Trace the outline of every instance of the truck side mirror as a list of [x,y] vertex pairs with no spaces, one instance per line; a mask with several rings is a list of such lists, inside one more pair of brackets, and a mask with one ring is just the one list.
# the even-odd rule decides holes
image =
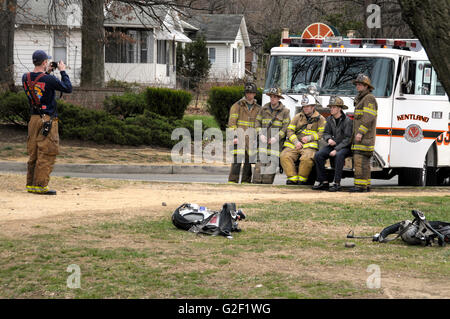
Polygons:
[[407,58],[402,58],[401,67],[401,79],[400,84],[401,86],[400,95],[403,95],[403,93],[407,93],[408,95],[408,91],[410,91],[411,87],[409,87],[409,90],[408,89],[408,85],[411,85],[411,83],[408,83],[409,71],[409,60],[408,62]]
[[409,68],[409,61],[406,59],[404,59],[402,65],[402,83],[406,83],[408,82]]

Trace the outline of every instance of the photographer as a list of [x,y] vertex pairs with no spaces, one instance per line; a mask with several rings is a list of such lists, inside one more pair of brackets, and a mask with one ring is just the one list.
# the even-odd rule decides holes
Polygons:
[[[56,158],[59,152],[59,142],[57,108],[55,97],[55,90],[67,93],[72,93],[72,86],[69,77],[65,71],[66,65],[61,61],[56,65],[49,62],[50,57],[43,50],[38,50],[33,53],[32,58],[35,67],[33,72],[25,73],[22,78],[23,87],[27,95],[30,105],[31,118],[28,124],[28,134],[27,149],[29,156],[27,171],[27,177],[26,188],[28,192],[36,194],[56,195],[56,191],[48,189],[48,184],[50,177]],[[61,81],[49,73],[53,71],[56,66],[61,73]]]

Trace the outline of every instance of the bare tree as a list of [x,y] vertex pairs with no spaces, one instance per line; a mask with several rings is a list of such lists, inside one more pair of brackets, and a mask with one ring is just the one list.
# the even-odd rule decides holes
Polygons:
[[15,21],[15,15],[17,4],[17,0],[0,0],[0,92],[4,90],[15,90],[14,81],[14,62],[13,57]]
[[404,19],[418,38],[425,49],[430,60],[437,72],[439,78],[448,95],[450,95],[450,79],[449,75],[450,69],[450,58],[449,54],[450,50],[450,2],[447,0],[399,0],[402,10],[402,15]]

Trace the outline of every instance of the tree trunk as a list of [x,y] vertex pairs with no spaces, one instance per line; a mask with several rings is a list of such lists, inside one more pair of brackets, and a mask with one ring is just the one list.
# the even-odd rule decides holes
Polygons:
[[7,90],[15,91],[14,68],[14,43],[15,21],[15,16],[17,4],[17,0],[0,0],[0,92]]
[[81,82],[81,86],[86,87],[104,87],[104,37],[104,0],[82,0],[83,7],[82,40],[82,59]]
[[402,16],[404,20],[409,26],[424,47],[427,54],[433,66],[436,70],[438,77],[446,91],[447,95],[450,95],[450,39],[450,14],[450,1],[446,0],[398,0],[402,9]]

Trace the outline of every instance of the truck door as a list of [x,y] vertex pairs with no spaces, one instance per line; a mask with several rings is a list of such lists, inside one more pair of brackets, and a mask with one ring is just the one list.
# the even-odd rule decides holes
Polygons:
[[[393,103],[390,156],[389,161],[391,167],[396,167],[416,169],[409,172],[417,172],[423,175],[424,163],[428,150],[435,141],[443,132],[447,131],[450,111],[448,99],[434,69],[429,61],[423,60],[412,60],[404,56],[401,63],[402,70],[400,75],[401,79],[397,83]],[[430,153],[425,169],[436,165],[436,155]]]

